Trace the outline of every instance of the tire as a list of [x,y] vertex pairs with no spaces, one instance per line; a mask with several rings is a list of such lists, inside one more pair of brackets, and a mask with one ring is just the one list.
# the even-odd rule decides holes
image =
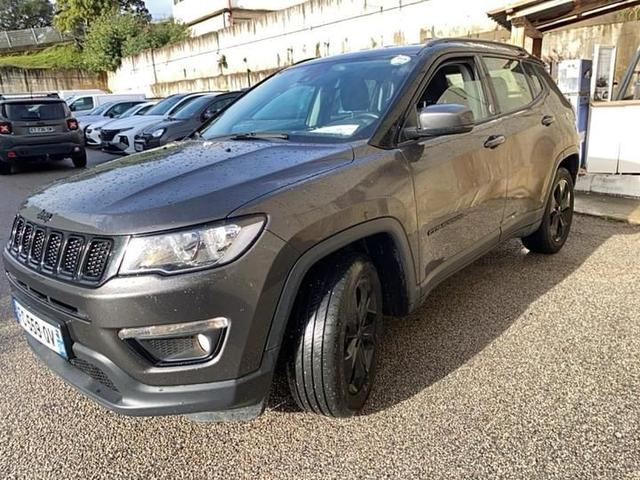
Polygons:
[[375,373],[378,347],[380,339],[382,323],[382,289],[376,269],[368,258],[361,254],[349,253],[334,256],[313,269],[299,292],[293,312],[294,327],[289,338],[290,352],[286,359],[286,370],[291,394],[300,408],[306,411],[330,417],[350,417],[362,409],[370,392]]
[[10,175],[12,172],[12,165],[9,163],[2,161],[0,161],[0,175]]
[[75,168],[86,168],[87,164],[87,154],[85,149],[83,149],[81,153],[77,154],[72,157],[73,164]]
[[574,189],[573,178],[567,169],[561,167],[557,171],[547,203],[543,219],[539,229],[521,240],[526,248],[535,253],[552,254],[559,252],[565,243],[569,234],[572,222],[574,207]]

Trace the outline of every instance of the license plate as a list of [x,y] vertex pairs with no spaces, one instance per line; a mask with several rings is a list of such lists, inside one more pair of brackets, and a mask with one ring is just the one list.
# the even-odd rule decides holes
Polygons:
[[19,324],[25,331],[38,341],[64,358],[68,358],[63,336],[60,327],[52,324],[41,319],[37,316],[29,311],[14,299],[13,303],[16,316]]
[[56,128],[48,126],[50,127],[30,127],[29,129],[29,133],[36,134],[46,133],[50,133],[55,131],[55,129]]
[[145,149],[144,148],[143,144],[139,143],[135,143],[134,146],[135,151],[137,152],[141,152]]

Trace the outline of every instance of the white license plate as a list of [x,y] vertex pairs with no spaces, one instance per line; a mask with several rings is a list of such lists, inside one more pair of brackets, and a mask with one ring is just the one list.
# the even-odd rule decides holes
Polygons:
[[55,129],[56,128],[48,126],[50,127],[30,127],[29,129],[29,133],[35,134],[46,133],[50,133],[55,131]]
[[62,333],[60,327],[47,322],[41,319],[29,311],[21,305],[14,299],[13,303],[15,312],[18,322],[27,333],[44,345],[63,357],[68,359],[68,357]]
[[134,146],[135,151],[138,152],[142,152],[144,148],[142,143],[135,143]]

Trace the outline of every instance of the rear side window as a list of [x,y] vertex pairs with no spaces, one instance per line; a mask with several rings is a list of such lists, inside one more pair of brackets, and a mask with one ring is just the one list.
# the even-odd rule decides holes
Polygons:
[[528,63],[524,63],[525,70],[528,77],[530,81],[530,85],[532,89],[534,98],[538,97],[543,90],[542,81],[539,77],[535,68],[532,64]]
[[45,103],[10,103],[4,105],[4,117],[11,121],[43,121],[64,119],[66,116],[66,111],[62,102],[49,102]]
[[489,79],[494,89],[496,96],[496,100],[502,113],[506,113],[520,109],[532,102],[533,97],[528,85],[525,72],[522,63],[518,60],[493,57],[485,57],[484,59],[489,75]]

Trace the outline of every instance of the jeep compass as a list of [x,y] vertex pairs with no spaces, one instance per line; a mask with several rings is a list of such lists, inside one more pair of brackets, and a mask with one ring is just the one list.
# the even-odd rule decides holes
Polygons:
[[578,170],[578,142],[573,111],[538,60],[519,48],[476,40],[444,39],[422,45],[386,48],[306,61],[278,72],[246,93],[193,138],[102,165],[36,192],[20,208],[3,256],[17,318],[33,351],[44,363],[77,389],[109,409],[128,415],[190,414],[201,419],[247,419],[263,413],[277,362],[284,367],[293,398],[302,410],[333,417],[346,417],[361,411],[374,383],[384,315],[403,316],[416,309],[435,286],[505,240],[517,237],[531,253],[552,254],[562,249],[570,230],[573,211],[573,187]]

